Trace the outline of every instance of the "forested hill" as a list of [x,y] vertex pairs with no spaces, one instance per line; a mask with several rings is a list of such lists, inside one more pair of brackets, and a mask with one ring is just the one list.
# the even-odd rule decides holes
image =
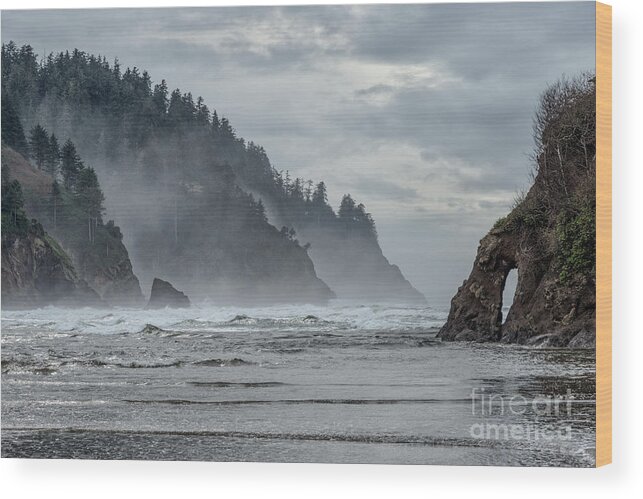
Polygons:
[[[39,125],[63,140],[72,139],[82,157],[95,168],[106,195],[106,209],[120,224],[137,273],[145,285],[155,276],[165,277],[194,296],[201,294],[220,299],[256,295],[289,298],[315,295],[329,297],[330,292],[314,271],[341,297],[388,301],[424,300],[394,265],[390,265],[379,247],[374,221],[363,206],[346,195],[337,214],[328,203],[325,183],[299,179],[274,169],[262,147],[238,137],[227,119],[210,110],[202,99],[177,90],[170,91],[164,81],[154,84],[147,72],[108,63],[104,57],[89,55],[78,50],[50,55],[40,60],[29,46],[18,47],[11,42],[2,47],[2,82],[3,114],[6,101],[28,131]],[[12,130],[3,130],[3,136],[12,137]]]
[[105,304],[98,295],[84,280],[80,279],[68,254],[43,228],[37,220],[28,218],[24,208],[24,198],[21,183],[15,178],[10,178],[9,167],[5,165],[3,157],[2,178],[2,243],[1,288],[3,308],[31,308],[52,305],[77,306],[100,306]]
[[[128,252],[123,243],[121,229],[111,221],[103,222],[103,207],[104,197],[94,170],[84,164],[76,152],[74,144],[69,140],[59,148],[55,135],[49,135],[40,127],[35,127],[29,146],[35,165],[30,164],[23,155],[3,144],[1,153],[3,182],[11,180],[20,186],[26,214],[36,219],[69,256],[76,275],[101,297],[106,305],[131,305],[142,304],[143,298],[138,280],[134,274]],[[12,123],[3,119],[3,129],[11,128]]]

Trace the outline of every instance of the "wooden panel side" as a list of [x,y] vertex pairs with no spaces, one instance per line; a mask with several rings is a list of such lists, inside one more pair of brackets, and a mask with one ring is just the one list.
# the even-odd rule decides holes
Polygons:
[[601,466],[612,462],[612,294],[611,290],[612,282],[612,120],[612,8],[608,5],[596,3],[596,30],[597,138],[597,205],[597,233],[596,274],[597,278],[596,301],[596,437],[596,465]]

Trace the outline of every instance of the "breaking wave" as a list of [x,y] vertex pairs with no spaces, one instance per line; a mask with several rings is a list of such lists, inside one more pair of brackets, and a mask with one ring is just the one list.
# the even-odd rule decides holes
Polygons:
[[231,359],[207,359],[194,362],[192,363],[197,366],[212,367],[228,367],[233,366],[252,365],[256,363],[248,361],[238,358],[233,358]]
[[2,320],[13,329],[26,328],[44,333],[123,334],[171,335],[184,333],[244,331],[288,331],[307,330],[323,332],[336,332],[356,330],[371,331],[418,332],[437,329],[446,319],[447,311],[426,307],[395,307],[379,305],[359,306],[337,302],[329,306],[291,305],[257,308],[221,307],[205,305],[198,305],[185,309],[166,309],[154,310],[132,309],[119,309],[106,314],[104,309],[83,308],[74,310],[52,307],[26,311],[3,311]]

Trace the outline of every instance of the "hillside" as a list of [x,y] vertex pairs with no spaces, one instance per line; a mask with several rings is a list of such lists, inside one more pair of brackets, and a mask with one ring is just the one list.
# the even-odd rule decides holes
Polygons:
[[120,224],[137,274],[146,288],[155,276],[169,280],[193,297],[213,298],[220,301],[323,301],[334,295],[326,284],[340,296],[369,301],[425,301],[395,266],[390,264],[379,247],[374,221],[360,203],[348,212],[340,207],[337,213],[328,204],[324,182],[306,181],[274,169],[262,147],[237,136],[228,119],[209,109],[202,99],[177,90],[169,91],[164,80],[154,85],[149,74],[134,67],[124,70],[116,63],[77,50],[47,56],[40,65],[30,46],[18,47],[11,43],[2,47],[3,95],[7,96],[26,131],[40,125],[60,137],[73,139],[81,156],[94,167],[105,192],[107,212]]
[[375,221],[364,205],[355,201],[349,194],[345,195],[336,214],[328,203],[325,183],[321,181],[313,187],[313,182],[298,178],[291,180],[288,173],[283,174],[272,167],[266,154],[262,148],[250,144],[248,151],[253,161],[247,161],[238,169],[242,184],[262,198],[271,214],[271,220],[277,224],[294,228],[300,239],[311,245],[309,251],[319,274],[341,298],[360,301],[411,303],[425,303],[425,297],[410,284],[396,265],[392,265],[384,255],[379,244]]
[[[535,119],[536,150],[534,156],[536,167],[533,186],[507,216],[499,220],[481,241],[471,273],[452,300],[450,314],[439,335],[443,340],[495,341],[556,346],[592,346],[595,341],[595,265],[596,259],[595,182],[596,178],[595,77],[584,75],[575,80],[558,82],[544,93]],[[502,304],[503,292],[507,276],[514,268],[518,273],[518,281],[512,305],[503,323]]]
[[77,276],[70,258],[54,239],[47,233],[37,221],[28,219],[24,211],[22,191],[20,184],[16,179],[10,180],[7,171],[3,168],[2,185],[2,307],[7,308],[30,308],[51,305],[76,306],[87,305],[102,305],[99,296],[81,279]]
[[114,305],[136,305],[142,303],[143,297],[138,280],[134,274],[127,250],[123,244],[120,229],[111,222],[104,224],[100,214],[92,218],[89,224],[86,214],[72,193],[63,186],[57,184],[54,189],[54,178],[33,166],[20,154],[11,148],[3,144],[2,149],[2,162],[3,170],[9,177],[18,181],[22,188],[26,213],[38,220],[51,237],[55,239],[69,256],[75,274],[86,283],[107,303]]

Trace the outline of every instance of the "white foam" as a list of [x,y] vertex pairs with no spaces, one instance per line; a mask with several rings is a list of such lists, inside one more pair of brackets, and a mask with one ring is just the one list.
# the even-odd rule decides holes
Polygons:
[[[426,307],[413,307],[378,305],[356,305],[337,302],[327,307],[310,305],[286,305],[256,308],[203,305],[196,305],[186,309],[167,309],[154,310],[115,308],[110,310],[87,308],[72,309],[52,307],[23,311],[2,311],[2,326],[12,330],[25,329],[58,332],[77,332],[103,334],[137,333],[150,323],[163,329],[185,331],[211,330],[216,331],[293,330],[305,328],[320,330],[350,329],[395,331],[400,330],[437,328],[446,320],[447,311]],[[248,317],[241,320],[232,320],[240,316]],[[318,320],[310,320],[312,315]]]

